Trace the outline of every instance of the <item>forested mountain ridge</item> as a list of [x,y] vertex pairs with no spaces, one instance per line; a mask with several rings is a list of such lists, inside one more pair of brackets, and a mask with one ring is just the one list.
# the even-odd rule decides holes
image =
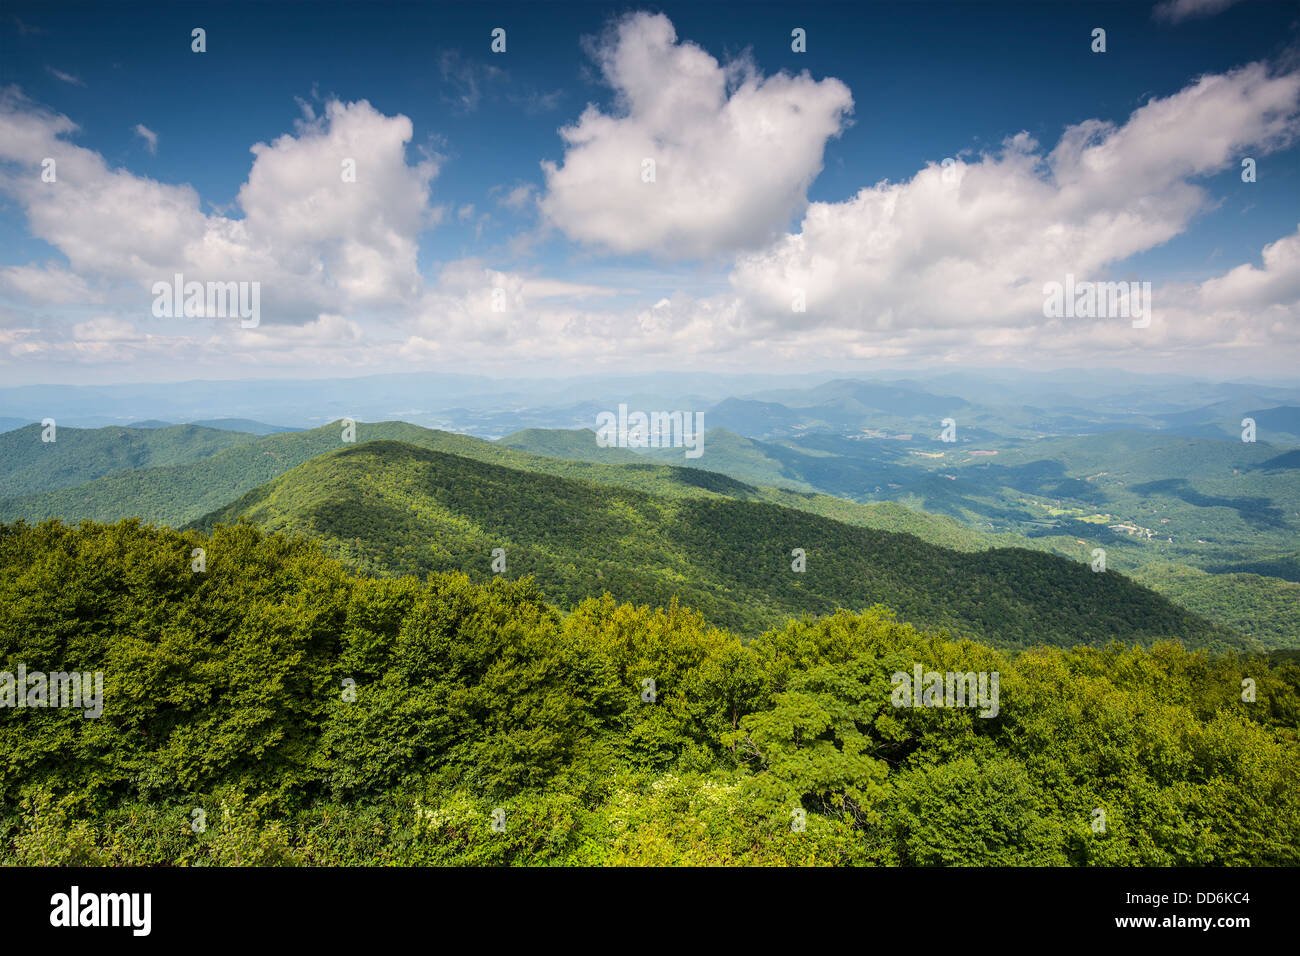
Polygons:
[[[1089,561],[1098,547],[1105,550],[1108,564],[1217,622],[1275,647],[1300,647],[1300,604],[1294,599],[1300,570],[1293,544],[1300,532],[1300,473],[1295,451],[1279,453],[1279,446],[1133,431],[997,444],[982,451],[968,442],[900,441],[811,434],[793,440],[758,441],[715,428],[706,434],[707,453],[692,465],[748,482],[846,495],[879,516],[886,507],[920,518],[912,530],[935,543],[958,548],[1027,547]],[[671,461],[671,449],[646,453],[653,460]],[[550,441],[550,447],[564,449],[567,443]]]
[[[490,578],[493,549],[504,549],[508,576],[533,575],[544,592],[565,606],[608,591],[620,600],[664,605],[676,597],[714,623],[752,636],[792,615],[885,604],[911,622],[1005,646],[1096,644],[1180,639],[1190,646],[1249,647],[1253,642],[1198,617],[1117,573],[1095,573],[1085,564],[1022,548],[963,553],[938,547],[907,534],[857,527],[767,503],[720,497],[673,498],[514,469],[397,442],[375,441],[347,447],[311,460],[195,523],[200,529],[244,519],[270,530],[319,539],[330,553],[369,573],[467,572],[480,581]],[[805,571],[795,571],[796,549],[803,549]]]
[[[315,456],[344,447],[339,422],[315,429],[258,438],[184,466],[118,471],[82,485],[39,493],[0,497],[0,520],[33,522],[51,518],[111,521],[137,516],[145,521],[178,526],[194,520]],[[831,496],[755,485],[711,471],[640,461],[632,452],[633,463],[616,464],[549,456],[496,442],[401,422],[358,423],[358,441],[391,439],[514,468],[641,490],[663,496],[725,496],[776,503],[858,525],[908,531],[946,547],[970,550],[1017,543],[1015,536],[986,534],[945,516],[915,512],[892,503],[862,504]],[[572,438],[558,444],[574,451]]]
[[[37,493],[0,498],[0,520],[85,519],[111,521],[135,516],[147,522],[180,525],[222,505],[234,498],[310,458],[341,446],[341,428],[336,424],[306,431],[277,433],[263,436],[209,429],[232,446],[185,464],[116,470],[86,483]],[[400,437],[418,440],[427,430],[404,423],[380,423],[360,427],[373,430],[374,437]],[[80,452],[78,430],[66,430],[59,453]],[[139,435],[156,436],[171,429],[140,430]],[[25,441],[24,448],[40,440],[34,435]]]
[[493,444],[551,457],[606,463],[639,463],[643,461],[636,452],[629,449],[616,447],[603,447],[598,443],[596,433],[590,429],[577,429],[569,430],[529,428],[504,436]]
[[[1271,647],[1300,646],[1300,606],[1294,599],[1295,555],[1265,548],[1254,562],[1212,563],[1212,555],[1252,553],[1215,544],[1167,544],[1108,527],[1107,520],[1089,516],[1086,502],[1069,503],[1043,496],[1062,493],[1061,469],[1103,465],[1119,451],[1129,474],[1105,487],[1126,502],[1122,515],[1142,504],[1123,488],[1161,473],[1161,463],[1182,466],[1181,449],[1222,444],[1166,437],[1152,444],[1130,433],[1040,443],[1064,457],[1053,473],[1029,455],[1033,445],[989,459],[949,480],[934,466],[922,469],[899,441],[849,441],[831,436],[809,436],[797,445],[761,443],[716,429],[709,431],[705,456],[690,467],[675,457],[658,463],[624,449],[598,449],[591,431],[530,430],[496,442],[400,422],[357,423],[359,440],[393,439],[513,468],[644,491],[660,497],[729,498],[778,504],[857,526],[912,533],[944,548],[970,552],[1000,547],[1026,547],[1058,554],[1072,561],[1091,561],[1095,547],[1105,547],[1109,565],[1223,626]],[[233,436],[234,447],[222,447],[232,434],[179,425],[151,436],[147,429],[60,429],[58,445],[41,445],[38,425],[23,429],[7,471],[0,457],[0,520],[117,520],[128,516],[177,526],[202,517],[315,456],[343,447],[341,422],[314,429],[266,436]],[[846,468],[845,479],[870,458],[887,453],[888,474],[911,474],[907,506],[888,500],[864,502],[753,482],[782,480],[791,461],[818,462],[819,475]],[[1228,533],[1240,521],[1222,508],[1202,508],[1183,485],[1149,493],[1159,512],[1138,522],[1164,528],[1160,514],[1172,514],[1175,528],[1200,514],[1218,515]],[[1223,447],[1217,469],[1231,476],[1233,462],[1251,469],[1233,480],[1285,482],[1288,469],[1266,450],[1247,446],[1241,453]],[[139,459],[105,454],[104,447],[127,446],[122,434],[160,443],[196,460],[164,467],[137,467]],[[991,522],[1021,521],[1032,537],[986,530]],[[1175,572],[1174,557],[1199,560],[1212,575]],[[84,484],[57,487],[92,468],[114,470]],[[48,483],[43,470],[55,457],[67,469]],[[751,463],[726,475],[727,463],[743,459]],[[1145,447],[1154,465],[1132,459]],[[1027,490],[1001,488],[1001,475]],[[12,492],[36,485],[42,491],[16,496]],[[1224,503],[1245,509],[1246,503],[1220,495]],[[855,478],[854,482],[886,480],[883,474]],[[187,446],[176,439],[185,434],[200,436]],[[952,514],[931,513],[919,507],[950,509]],[[1085,494],[1104,493],[1076,481]],[[710,461],[723,470],[702,470]]]
[[196,425],[171,425],[163,427],[112,427],[86,429],[58,426],[49,434],[53,441],[41,440],[47,429],[40,424],[31,424],[0,434],[0,498],[9,498],[79,485],[118,472],[156,467],[188,464],[230,448],[256,441],[255,435]]

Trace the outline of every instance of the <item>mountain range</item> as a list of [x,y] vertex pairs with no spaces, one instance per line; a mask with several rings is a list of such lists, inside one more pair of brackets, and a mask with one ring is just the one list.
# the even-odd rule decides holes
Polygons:
[[[1091,571],[1086,552],[1063,557],[1020,535],[983,531],[952,517],[912,510],[893,502],[856,502],[810,491],[761,485],[715,471],[653,462],[626,449],[599,448],[591,431],[527,431],[493,442],[397,422],[357,424],[357,443],[344,444],[342,424],[262,436],[191,426],[140,429],[60,430],[59,442],[41,443],[36,425],[0,436],[7,486],[28,492],[0,500],[0,520],[142,520],[175,526],[247,520],[272,530],[316,538],[347,563],[374,573],[462,570],[488,578],[493,548],[505,548],[509,576],[532,574],[561,606],[607,590],[622,599],[662,605],[675,597],[722,625],[752,635],[790,615],[883,603],[916,622],[1005,647],[1178,637],[1190,646],[1231,647],[1287,646],[1269,629],[1286,611],[1279,607],[1262,630],[1240,629],[1218,609],[1225,599],[1217,578],[1176,582],[1192,613],[1124,575]],[[715,429],[705,460],[725,464],[722,452],[761,444]],[[795,548],[804,550],[806,571],[792,571]],[[43,473],[55,474],[42,491],[33,491]]]

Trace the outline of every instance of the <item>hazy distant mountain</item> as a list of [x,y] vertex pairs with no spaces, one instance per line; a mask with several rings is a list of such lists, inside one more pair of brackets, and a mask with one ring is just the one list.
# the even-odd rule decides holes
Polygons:
[[[1246,412],[1244,417],[1249,417],[1255,420],[1257,431],[1257,440],[1275,443],[1300,443],[1300,406],[1281,406],[1272,408],[1260,409]],[[1238,435],[1241,428],[1237,428]]]
[[308,428],[345,417],[360,421],[398,420],[493,438],[529,428],[593,428],[598,412],[616,409],[621,402],[643,410],[706,412],[706,427],[720,426],[750,437],[771,438],[814,429],[853,433],[876,429],[900,432],[938,431],[941,418],[954,417],[963,428],[979,428],[992,435],[1029,438],[1044,433],[1077,434],[1118,428],[1168,430],[1208,437],[1229,437],[1248,410],[1300,406],[1300,388],[1246,383],[1217,383],[1182,377],[1100,370],[1035,373],[1008,369],[927,374],[884,371],[868,376],[824,372],[787,375],[736,375],[688,372],[525,379],[439,373],[419,373],[316,380],[260,380],[90,386],[27,386],[0,388],[0,419],[25,424],[51,417],[68,426],[95,427],[165,419],[209,423],[228,419]]
[[298,431],[303,429],[292,427],[273,425],[247,419],[211,419],[192,422],[197,426],[225,430],[242,432],[259,435],[264,435],[290,431]]
[[969,402],[957,396],[937,394],[930,390],[893,383],[880,383],[849,379],[836,379],[809,389],[796,391],[784,390],[767,393],[771,400],[792,407],[836,407],[856,411],[881,411],[898,417],[939,416],[952,415],[970,406]]
[[779,403],[733,398],[729,398],[707,410],[705,417],[706,427],[725,429],[741,435],[762,438],[788,434],[800,428],[808,419],[807,415]]

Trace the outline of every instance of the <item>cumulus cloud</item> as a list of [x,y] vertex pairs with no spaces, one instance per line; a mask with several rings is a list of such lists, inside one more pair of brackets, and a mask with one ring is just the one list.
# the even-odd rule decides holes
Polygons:
[[[1142,105],[1121,127],[1093,119],[1069,127],[1048,153],[1023,132],[976,161],[929,165],[907,181],[869,186],[845,202],[812,204],[797,232],[738,260],[730,281],[752,314],[755,333],[778,328],[838,327],[876,333],[953,328],[988,334],[991,329],[1042,325],[1043,284],[1072,274],[1084,280],[1108,280],[1107,270],[1180,234],[1212,200],[1195,180],[1234,165],[1243,147],[1265,154],[1292,141],[1300,118],[1300,73],[1274,75],[1259,63],[1226,74],[1202,77],[1177,94]],[[806,296],[806,312],[794,311],[794,297]]]
[[1265,246],[1262,252],[1261,267],[1245,263],[1223,275],[1203,282],[1197,289],[1197,304],[1208,310],[1238,309],[1243,310],[1285,308],[1290,309],[1293,316],[1300,316],[1300,245],[1300,226],[1297,232]]
[[522,359],[557,361],[577,367],[622,360],[633,350],[639,359],[673,361],[689,355],[708,355],[718,344],[714,334],[726,325],[719,318],[737,305],[731,296],[728,301],[703,299],[684,294],[654,307],[614,301],[629,290],[566,281],[493,268],[476,258],[449,263],[429,288],[413,321],[400,327],[409,334],[398,350],[401,358],[472,357],[477,363],[509,365]]
[[[1300,230],[1264,246],[1260,264],[1247,263],[1200,282],[1174,282],[1155,289],[1155,320],[1150,328],[1135,333],[1144,352],[1154,358],[1198,351],[1212,356],[1217,371],[1236,366],[1256,370],[1267,367],[1294,373],[1296,349],[1300,347]],[[1107,331],[1114,340],[1122,339],[1113,323]],[[1124,347],[1116,340],[1110,343],[1116,349]],[[1081,350],[1089,343],[1082,340],[1078,343]]]
[[[327,271],[352,304],[397,302],[417,295],[420,284],[416,260],[418,235],[437,221],[430,204],[430,183],[437,172],[437,162],[431,156],[413,166],[406,162],[405,149],[414,134],[411,121],[404,116],[385,117],[364,100],[349,105],[336,100],[326,103],[322,117],[298,122],[295,135],[283,135],[269,145],[258,143],[251,148],[256,159],[239,196],[248,232],[272,247],[273,254],[299,272]],[[355,166],[355,181],[344,181],[343,169]]]
[[[784,227],[806,203],[806,190],[821,169],[826,141],[840,132],[853,104],[849,89],[836,79],[813,80],[808,74],[761,77],[746,59],[722,64],[696,44],[680,41],[666,16],[638,13],[618,21],[591,49],[604,80],[615,91],[615,109],[608,113],[590,104],[576,123],[559,131],[566,145],[562,163],[542,163],[547,187],[540,206],[546,221],[573,239],[616,253],[648,252],[671,257],[705,257],[763,243]],[[643,182],[644,160],[654,161],[654,182]]]
[[[621,99],[616,116],[590,107],[573,129],[563,167],[551,167],[541,199],[526,183],[497,187],[488,196],[508,209],[540,206],[546,219],[599,249],[702,256],[736,248],[730,268],[649,274],[633,265],[561,278],[477,258],[450,262],[429,282],[418,271],[418,239],[438,218],[430,196],[439,160],[407,161],[412,124],[360,101],[307,110],[291,133],[252,147],[253,160],[237,201],[243,218],[204,213],[196,191],[111,168],[100,155],[75,145],[76,125],[10,90],[0,92],[0,186],[26,211],[30,234],[55,246],[68,261],[0,267],[0,292],[40,307],[83,306],[77,319],[0,309],[0,357],[84,364],[140,362],[166,368],[348,370],[439,362],[501,370],[538,363],[576,370],[635,361],[649,365],[816,368],[848,362],[1015,364],[1045,353],[1061,364],[1138,364],[1196,352],[1282,362],[1300,345],[1300,229],[1265,246],[1260,257],[1200,282],[1156,285],[1153,325],[1134,330],[1127,321],[1043,318],[1043,284],[1071,273],[1081,280],[1143,279],[1125,272],[1127,259],[1180,235],[1214,202],[1201,180],[1292,142],[1300,125],[1300,76],[1255,65],[1193,81],[1177,93],[1148,102],[1121,123],[1081,121],[1044,146],[1022,132],[984,155],[922,168],[905,181],[877,183],[840,202],[806,203],[803,191],[852,100],[830,80],[756,76],[744,63],[723,65],[674,34],[662,16],[625,19],[597,45],[597,61]],[[261,280],[263,324],[252,330],[216,320],[153,320],[149,285],[178,271],[195,280]],[[720,178],[718,188],[696,192],[694,179],[649,203],[613,187],[598,156],[616,148],[623,132],[656,139],[669,162],[650,189],[672,184],[681,164]],[[763,168],[781,182],[750,194],[757,171],[743,166],[766,135],[764,123],[821,130],[814,149],[771,154]],[[487,215],[469,202],[448,202],[447,213],[470,225]],[[765,242],[749,249],[730,231],[735,218]],[[40,181],[44,157],[57,160],[57,183]],[[635,148],[631,183],[640,188],[640,150]],[[574,190],[599,198],[587,215]],[[130,306],[115,312],[123,285],[131,289]],[[796,289],[806,295],[806,312],[791,309]],[[355,183],[341,176],[346,160],[355,161]],[[788,233],[790,209],[803,214],[796,231]]]
[[[408,165],[405,152],[414,132],[408,117],[382,115],[367,102],[328,102],[321,116],[300,120],[293,133],[250,147],[255,159],[237,197],[243,219],[205,214],[193,187],[165,183],[109,167],[99,154],[71,143],[76,124],[10,88],[0,93],[0,161],[17,171],[6,178],[4,188],[25,208],[30,233],[58,248],[67,257],[72,272],[86,282],[127,283],[146,290],[180,272],[193,281],[260,281],[264,315],[269,322],[310,322],[322,314],[417,300],[422,285],[417,266],[418,235],[437,220],[429,199],[438,164],[433,157]],[[6,273],[6,283],[32,289],[36,273]],[[41,165],[46,157],[55,161],[56,182],[42,182]],[[143,310],[152,298],[136,295]]]

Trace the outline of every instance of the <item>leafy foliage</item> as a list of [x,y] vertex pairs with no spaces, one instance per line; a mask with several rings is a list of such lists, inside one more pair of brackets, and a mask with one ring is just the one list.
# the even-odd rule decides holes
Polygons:
[[[312,543],[237,526],[201,533],[149,528],[132,522],[0,526],[0,669],[104,671],[104,715],[93,720],[67,709],[0,708],[0,862],[28,864],[674,863],[980,865],[1043,864],[1163,865],[1300,864],[1300,667],[1255,656],[1211,656],[1179,646],[1039,648],[1015,654],[916,630],[882,608],[792,620],[746,644],[675,604],[657,610],[594,597],[560,615],[528,580],[473,584],[460,574],[375,579],[354,574]],[[968,708],[892,707],[891,675],[918,665],[939,671],[999,671],[1000,712],[987,719]],[[207,549],[206,572],[190,571],[194,547]],[[1255,701],[1242,700],[1243,679],[1255,681]],[[206,812],[207,828],[190,826],[195,809]]]

